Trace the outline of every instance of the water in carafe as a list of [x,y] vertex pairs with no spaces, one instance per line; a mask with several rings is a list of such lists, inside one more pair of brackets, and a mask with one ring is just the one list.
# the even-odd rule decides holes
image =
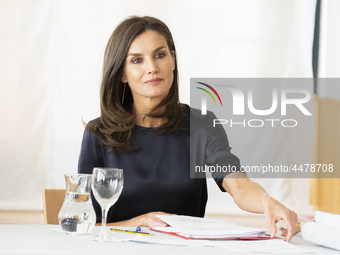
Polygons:
[[87,233],[91,232],[94,226],[96,221],[96,217],[94,209],[92,204],[91,197],[91,175],[81,174],[65,174],[66,186],[66,193],[64,202],[62,207],[59,213],[58,218],[59,224],[64,231],[75,232],[80,234]]

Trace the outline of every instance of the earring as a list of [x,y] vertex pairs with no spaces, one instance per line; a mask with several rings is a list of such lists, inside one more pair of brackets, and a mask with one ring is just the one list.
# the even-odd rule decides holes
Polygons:
[[126,83],[124,83],[124,86],[122,100],[122,106],[124,102],[125,91],[126,87]]

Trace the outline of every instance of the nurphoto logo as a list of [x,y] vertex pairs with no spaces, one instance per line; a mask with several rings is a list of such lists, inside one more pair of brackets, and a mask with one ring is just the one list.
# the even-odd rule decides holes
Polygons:
[[[289,107],[294,108],[305,116],[310,116],[312,115],[305,105],[311,100],[311,92],[306,89],[298,87],[282,87],[274,86],[269,89],[270,97],[268,94],[268,89],[266,95],[261,97],[262,95],[255,97],[253,92],[262,88],[258,86],[242,88],[235,85],[216,83],[210,83],[210,84],[198,81],[196,83],[205,87],[195,87],[201,91],[201,100],[200,107],[202,115],[206,115],[208,106],[207,98],[213,102],[215,106],[218,106],[216,98],[219,100],[220,106],[222,106],[222,98],[225,103],[224,106],[232,109],[232,116],[259,116],[262,118],[245,118],[241,121],[233,119],[221,118],[214,119],[213,126],[220,125],[224,125],[228,124],[232,127],[237,125],[245,127],[245,126],[257,128],[268,124],[273,127],[278,123],[280,123],[282,127],[296,127],[298,124],[298,119],[288,118],[283,119],[279,118],[269,118],[270,115],[281,116],[287,116],[287,108]],[[271,104],[264,109],[260,109],[255,106],[256,102],[263,101],[265,100]],[[224,99],[223,95],[228,94],[232,97],[230,101]],[[213,112],[222,110],[214,108]],[[267,116],[268,118],[263,118],[263,116]]]

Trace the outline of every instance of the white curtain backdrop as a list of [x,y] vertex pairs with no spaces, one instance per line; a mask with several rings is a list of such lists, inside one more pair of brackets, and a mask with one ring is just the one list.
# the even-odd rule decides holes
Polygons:
[[[84,128],[83,123],[99,116],[99,89],[103,54],[106,43],[114,28],[126,17],[132,15],[150,15],[161,19],[170,27],[176,44],[180,77],[181,102],[190,104],[189,83],[191,77],[236,77],[243,78],[270,77],[279,78],[302,77],[312,77],[312,52],[315,6],[315,0],[298,0],[294,1],[280,0],[175,0],[171,1],[149,0],[90,0],[86,1],[66,0],[0,0],[0,115],[1,121],[0,144],[0,209],[19,209],[42,210],[41,192],[43,188],[64,188],[64,173],[77,172],[77,164],[82,136]],[[309,179],[262,179],[257,181],[264,186],[268,193],[300,213],[307,213],[309,209]],[[222,194],[210,179],[210,197],[207,211],[215,213],[240,213],[228,194]],[[301,137],[307,159],[311,153],[312,126],[308,126]],[[239,144],[230,144],[241,159],[246,157]],[[270,134],[277,139],[287,139]]]
[[[338,61],[339,63],[340,51],[339,45],[340,43],[340,35],[338,32],[338,26],[340,19],[338,14],[340,10],[340,1],[334,0],[322,0],[321,16],[320,29],[320,45],[319,68],[319,78],[340,78],[340,71]],[[329,84],[319,83],[318,86],[318,93],[320,97],[329,98],[340,99],[340,86],[336,85],[330,86]]]

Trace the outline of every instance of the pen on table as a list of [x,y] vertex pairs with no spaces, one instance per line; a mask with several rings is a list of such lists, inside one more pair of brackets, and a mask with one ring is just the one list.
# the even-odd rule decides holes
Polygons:
[[150,233],[144,232],[138,231],[140,230],[134,231],[130,230],[118,229],[110,228],[110,231],[117,232],[125,233],[136,234],[147,235],[151,235]]

